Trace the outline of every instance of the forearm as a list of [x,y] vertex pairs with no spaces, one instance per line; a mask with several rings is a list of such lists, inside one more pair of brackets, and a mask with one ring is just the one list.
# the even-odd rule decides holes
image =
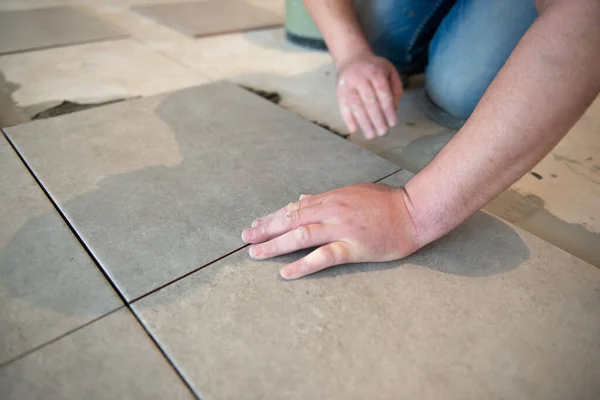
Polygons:
[[507,62],[486,92],[467,123],[428,166],[407,183],[406,190],[410,199],[412,216],[423,244],[430,242],[451,230],[521,177],[546,155],[564,136],[580,117],[600,91],[600,7],[596,1],[555,1],[542,11],[540,16],[524,36]]
[[370,47],[363,33],[356,15],[356,11],[353,0],[304,0],[304,3],[311,17],[319,29],[326,43],[336,65],[362,52],[371,52]]

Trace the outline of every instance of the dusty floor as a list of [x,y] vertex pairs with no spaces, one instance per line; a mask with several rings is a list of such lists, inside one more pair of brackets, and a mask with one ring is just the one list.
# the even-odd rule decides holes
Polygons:
[[[272,29],[216,36],[202,39],[192,39],[129,10],[132,4],[166,2],[162,0],[0,0],[0,10],[31,8],[42,6],[72,4],[84,5],[87,9],[130,34],[130,38],[5,56],[0,56],[0,116],[6,124],[17,124],[63,102],[97,103],[150,95],[224,79],[256,89],[277,92],[281,97],[279,105],[310,120],[315,121],[343,134],[347,132],[338,113],[334,91],[335,73],[329,54],[301,49],[285,41],[283,29]],[[598,99],[562,142],[528,174],[518,181],[506,192],[486,206],[486,210],[535,234],[593,265],[600,265],[600,101]],[[399,113],[400,123],[387,137],[368,142],[355,135],[350,140],[413,172],[423,167],[455,133],[424,118],[418,106],[418,99],[422,94],[422,82],[414,78],[402,101]],[[283,13],[283,1],[255,1],[259,5]]]

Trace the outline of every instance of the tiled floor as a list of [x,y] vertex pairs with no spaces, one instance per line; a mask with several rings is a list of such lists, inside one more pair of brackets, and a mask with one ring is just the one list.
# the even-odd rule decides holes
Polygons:
[[[480,212],[446,238],[399,262],[338,267],[295,282],[283,282],[277,270],[299,254],[264,262],[251,261],[238,234],[253,218],[296,199],[301,192],[318,192],[350,183],[379,180],[401,167],[417,173],[454,134],[424,118],[418,103],[422,92],[417,78],[402,100],[399,125],[389,136],[369,143],[355,136],[349,140],[382,156],[383,160],[233,85],[223,83],[195,86],[222,79],[280,93],[283,107],[344,132],[335,101],[335,76],[328,54],[299,49],[285,42],[281,28],[194,40],[130,11],[131,5],[161,3],[167,0],[0,0],[0,10],[31,8],[50,5],[80,5],[130,34],[128,39],[0,57],[0,67],[9,100],[30,116],[61,101],[95,102],[118,98],[143,98],[5,129],[16,149],[0,137],[0,390],[3,398],[201,398],[205,399],[272,398],[463,398],[595,398],[600,391],[600,269],[600,255],[598,141],[600,101],[596,102],[562,143],[528,175],[486,208],[503,219]],[[400,186],[412,175],[403,170],[383,182]],[[282,1],[255,1],[281,13]],[[38,182],[18,157],[22,155]]]
[[124,305],[86,253],[13,150],[5,138],[0,136],[0,342],[0,366],[16,357]]
[[76,44],[118,39],[126,37],[124,33],[119,31],[94,15],[87,13],[83,7],[58,6],[60,7],[53,7],[34,9],[0,11],[0,54],[11,54],[56,47],[72,45]]
[[6,132],[35,173],[129,301],[186,273],[243,246],[240,233],[253,219],[285,205],[303,193],[318,193],[351,184],[374,181],[398,170],[397,166],[314,125],[247,91],[229,83],[217,83],[174,93],[116,104],[81,113],[8,128]]

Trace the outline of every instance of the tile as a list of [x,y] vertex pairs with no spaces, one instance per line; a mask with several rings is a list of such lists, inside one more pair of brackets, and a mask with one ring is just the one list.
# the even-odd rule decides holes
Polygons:
[[192,399],[193,397],[177,375],[127,309],[122,309],[35,352],[0,369],[0,390],[3,399],[131,399],[135,398],[160,399]]
[[0,217],[0,343],[0,365],[5,362],[72,330],[121,306],[122,303],[38,186],[4,137],[0,135]]
[[119,103],[87,111],[9,128],[7,132],[44,185],[97,258],[128,299],[132,299],[243,246],[240,236],[242,230],[256,217],[294,201],[300,194],[321,192],[349,184],[377,180],[395,171],[396,166],[230,83],[220,82],[154,97]]
[[0,57],[0,69],[4,74],[7,81],[18,87],[12,94],[13,101],[23,109],[34,108],[38,111],[60,103],[66,100],[81,103],[95,103],[113,100],[152,95],[209,82],[197,72],[142,44],[135,40],[126,39],[117,41],[98,43],[4,56]]
[[57,6],[62,6],[66,4],[68,0],[29,0],[25,1],[21,0],[2,0],[0,3],[0,10],[4,11],[13,10],[23,10],[32,9],[47,8]]
[[0,54],[8,54],[97,41],[124,38],[126,34],[117,30],[91,14],[87,13],[83,9],[63,6],[49,8],[21,10],[0,11]]
[[129,26],[136,26],[136,33],[147,45],[176,59],[193,69],[203,76],[216,80],[226,79],[233,82],[258,89],[278,92],[282,98],[281,106],[309,120],[324,123],[341,132],[347,132],[338,110],[335,92],[335,71],[328,53],[307,50],[295,46],[286,41],[283,28],[215,36],[194,41],[175,37],[159,29],[141,25],[130,18]]
[[[280,280],[278,270],[301,255],[296,254],[269,261],[252,261],[244,249],[132,304],[135,311],[201,397],[211,399],[316,398],[339,399],[385,399],[408,398],[431,399],[497,398],[594,399],[600,389],[597,373],[600,369],[600,271],[529,234],[481,211],[446,237],[402,261],[336,267],[294,282]],[[384,182],[393,185],[403,184],[410,175],[405,172]]]
[[283,15],[274,13],[267,9],[256,6],[249,2],[243,1],[228,0],[226,1],[201,1],[146,5],[132,7],[133,10],[154,19],[160,23],[174,28],[190,36],[197,37],[242,31],[250,29],[264,28],[283,25],[284,19]]

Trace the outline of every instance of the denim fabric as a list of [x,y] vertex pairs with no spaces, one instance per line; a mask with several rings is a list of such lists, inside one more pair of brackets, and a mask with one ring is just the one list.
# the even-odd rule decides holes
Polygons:
[[494,78],[526,31],[538,16],[534,0],[359,0],[357,4],[358,15],[366,36],[375,53],[390,60],[400,72],[409,73],[425,72],[426,78],[425,90],[433,103],[452,117],[462,120],[467,119]]

